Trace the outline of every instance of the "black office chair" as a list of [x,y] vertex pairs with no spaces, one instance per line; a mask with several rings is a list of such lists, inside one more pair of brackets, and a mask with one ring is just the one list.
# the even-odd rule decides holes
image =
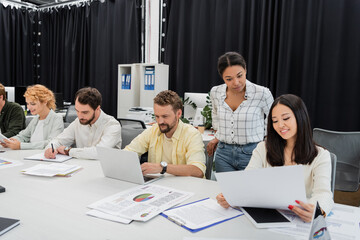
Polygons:
[[124,127],[136,129],[146,129],[146,125],[145,124],[142,120],[134,119],[122,118],[118,118],[118,120],[120,123],[122,127]]
[[324,147],[336,155],[337,159],[336,168],[335,186],[335,190],[350,192],[355,192],[359,189],[360,173],[360,132],[342,132],[332,131],[316,128],[313,131],[314,139],[316,143]]
[[135,128],[127,127],[129,126],[125,126],[121,128],[122,145],[122,149],[129,144],[130,144],[133,139],[145,130],[143,129]]
[[77,118],[77,114],[75,109],[75,105],[70,105],[68,109],[67,110],[64,120],[64,126],[65,128],[72,122]]
[[332,169],[331,172],[331,190],[334,196],[335,187],[336,175],[336,170],[337,158],[335,154],[330,152],[331,160]]
[[[133,139],[144,131],[144,129],[135,128],[127,127],[129,126],[125,126],[121,128],[122,145],[122,149],[123,149],[129,144],[130,144]],[[148,154],[147,152],[140,156],[140,160],[139,158],[141,164],[148,161]]]

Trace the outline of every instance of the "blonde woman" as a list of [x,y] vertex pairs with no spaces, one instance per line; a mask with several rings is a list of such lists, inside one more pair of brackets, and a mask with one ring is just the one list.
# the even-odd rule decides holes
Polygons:
[[62,116],[58,115],[54,111],[56,107],[55,102],[55,98],[53,92],[44,86],[37,84],[38,85],[29,86],[24,95],[27,104],[27,108],[30,110],[31,114],[35,116],[31,121],[28,126],[17,135],[1,144],[4,147],[10,148],[14,150],[21,149],[43,149],[48,144],[50,140],[58,135],[63,131],[64,127]]

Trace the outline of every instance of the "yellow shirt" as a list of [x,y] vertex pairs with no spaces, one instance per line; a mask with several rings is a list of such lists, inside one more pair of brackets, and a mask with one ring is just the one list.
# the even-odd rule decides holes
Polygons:
[[[205,175],[206,166],[205,161],[204,144],[201,135],[198,130],[189,124],[185,124],[181,121],[179,121],[177,128],[172,137],[172,156],[171,163],[175,165],[185,164],[197,166],[203,173]],[[159,163],[162,161],[164,134],[159,131],[158,123],[151,127],[152,128],[147,129],[135,138],[129,145],[125,147],[125,150],[137,152],[139,156],[148,151],[148,162],[155,163]]]
[[164,139],[163,144],[162,161],[166,162],[171,164],[172,162],[172,147],[173,143],[172,142],[172,138],[167,138],[165,134],[162,134],[162,135]]

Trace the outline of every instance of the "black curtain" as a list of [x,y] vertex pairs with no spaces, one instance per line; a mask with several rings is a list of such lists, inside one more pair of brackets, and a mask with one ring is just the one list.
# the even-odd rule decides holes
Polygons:
[[360,125],[360,60],[360,33],[359,29],[360,17],[360,1],[356,0],[230,0],[165,0],[166,6],[163,13],[166,17],[163,62],[170,65],[170,89],[175,90],[182,96],[185,91],[196,92],[208,92],[212,86],[223,83],[217,72],[217,57],[228,51],[236,51],[242,54],[247,61],[247,78],[253,82],[268,87],[275,97],[285,93],[292,93],[302,97],[308,107],[313,127],[319,127],[327,129],[343,131],[360,131]]
[[141,16],[140,1],[128,0],[108,0],[103,3],[93,2],[89,5],[57,8],[39,13],[39,31],[41,35],[39,39],[40,66],[39,82],[48,86],[56,92],[62,92],[66,101],[74,102],[74,94],[80,88],[87,86],[95,87],[102,93],[103,99],[102,108],[106,113],[117,116],[117,88],[118,64],[141,62],[140,42],[141,28]]
[[36,13],[29,10],[12,8],[10,6],[5,7],[0,3],[0,83],[6,86],[22,86],[33,83],[33,68],[36,67],[33,63],[33,27],[35,23]]

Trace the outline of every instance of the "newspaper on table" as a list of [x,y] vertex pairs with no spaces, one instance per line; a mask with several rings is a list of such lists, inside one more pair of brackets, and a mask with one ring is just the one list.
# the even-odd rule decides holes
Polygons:
[[96,202],[87,207],[109,214],[127,219],[142,221],[147,221],[163,211],[176,205],[191,197],[193,193],[178,190],[153,184],[149,184],[145,185],[141,185],[121,192]]

